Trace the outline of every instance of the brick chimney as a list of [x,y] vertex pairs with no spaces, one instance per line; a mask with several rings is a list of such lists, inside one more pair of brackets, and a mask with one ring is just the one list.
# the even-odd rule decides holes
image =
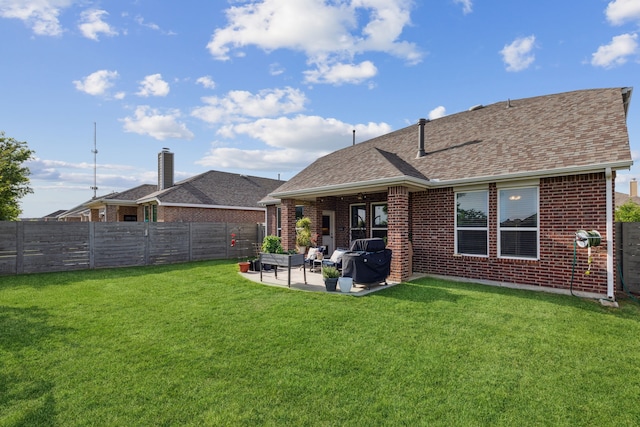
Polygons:
[[638,195],[638,184],[636,179],[634,177],[630,182],[630,197],[637,197]]
[[158,191],[161,190],[172,187],[174,184],[174,154],[169,151],[169,148],[163,148],[162,152],[158,153]]

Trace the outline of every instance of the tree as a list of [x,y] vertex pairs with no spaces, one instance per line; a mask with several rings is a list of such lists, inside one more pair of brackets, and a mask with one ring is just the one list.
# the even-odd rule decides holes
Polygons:
[[19,204],[19,200],[26,195],[33,192],[29,185],[29,177],[30,171],[28,167],[21,165],[32,158],[34,152],[27,147],[27,143],[18,141],[10,137],[6,137],[4,132],[0,130],[0,221],[15,221],[22,212]]
[[615,222],[640,222],[640,205],[637,204],[630,200],[629,200],[617,208],[615,212]]

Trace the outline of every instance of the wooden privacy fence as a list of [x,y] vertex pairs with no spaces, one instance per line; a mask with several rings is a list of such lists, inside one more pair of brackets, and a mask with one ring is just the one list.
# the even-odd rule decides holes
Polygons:
[[17,274],[131,266],[154,265],[213,259],[241,259],[255,256],[255,244],[261,242],[265,232],[262,224],[210,223],[77,222],[0,222],[0,274]]
[[[622,279],[627,289],[635,294],[640,294],[640,223],[616,223],[616,246],[618,253],[617,257],[622,275]],[[618,274],[618,285],[621,289],[622,283]]]

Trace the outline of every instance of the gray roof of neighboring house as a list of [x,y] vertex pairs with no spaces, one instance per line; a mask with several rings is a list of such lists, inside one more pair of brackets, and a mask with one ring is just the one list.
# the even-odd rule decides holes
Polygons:
[[281,185],[284,181],[272,179],[217,171],[212,170],[179,182],[173,186],[147,195],[137,200],[140,203],[157,199],[161,205],[202,205],[232,207],[246,207],[255,208],[259,207],[258,202]]
[[106,196],[100,198],[106,201],[111,200],[125,200],[134,201],[151,193],[157,191],[157,184],[143,184],[136,187],[120,192],[116,193],[112,193]]
[[615,206],[618,207],[622,205],[628,201],[630,201],[639,205],[640,205],[640,197],[636,196],[631,196],[628,194],[623,193],[619,192],[615,192]]
[[429,121],[424,126],[426,155],[418,158],[418,125],[413,125],[337,151],[318,159],[271,194],[271,198],[302,197],[313,194],[333,194],[378,186],[382,189],[389,185],[409,185],[417,189],[477,181],[484,182],[509,179],[577,173],[608,167],[615,169],[628,168],[632,164],[626,122],[626,116],[632,88],[609,88],[584,90],[501,102]]

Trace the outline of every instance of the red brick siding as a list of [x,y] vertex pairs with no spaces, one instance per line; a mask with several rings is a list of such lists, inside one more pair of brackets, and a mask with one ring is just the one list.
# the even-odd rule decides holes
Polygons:
[[409,226],[409,190],[405,187],[391,187],[388,191],[388,246],[392,251],[392,258],[390,279],[394,281],[402,281],[407,279],[411,276],[410,265],[408,261],[410,255],[409,240],[410,227]]
[[295,250],[296,246],[296,233],[295,226],[296,220],[295,215],[296,201],[292,199],[283,199],[281,202],[281,212],[282,246],[284,250]]
[[265,211],[258,210],[226,209],[197,208],[185,207],[158,206],[158,222],[209,222],[232,223],[265,223]]
[[593,258],[590,275],[583,274],[587,269],[587,249],[578,249],[573,289],[606,295],[607,285],[606,257],[607,253],[606,238],[606,181],[603,173],[540,179],[540,202],[539,221],[540,231],[540,260],[515,260],[497,258],[497,190],[494,184],[489,187],[489,257],[458,256],[454,254],[454,226],[455,204],[453,188],[438,189],[412,194],[411,201],[413,240],[413,270],[417,272],[527,285],[568,289],[571,281],[575,232],[580,229],[597,230],[602,234],[602,245],[591,250]]

